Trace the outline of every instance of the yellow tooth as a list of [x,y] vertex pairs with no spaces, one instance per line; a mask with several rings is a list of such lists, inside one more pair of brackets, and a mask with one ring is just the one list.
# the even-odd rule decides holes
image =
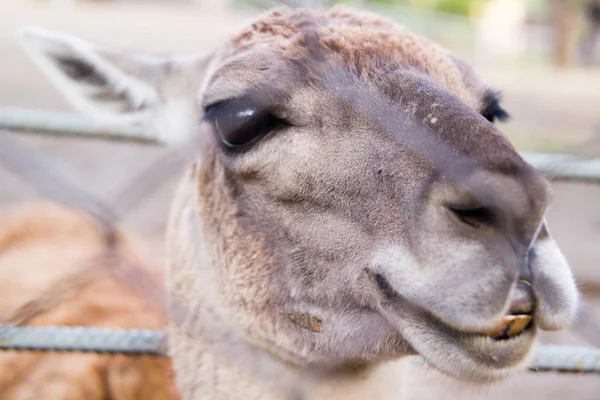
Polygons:
[[490,336],[494,337],[500,334],[504,331],[505,327],[513,322],[516,317],[512,315],[508,315],[502,318],[502,320],[496,327],[486,333]]
[[531,315],[508,315],[502,318],[501,323],[487,333],[489,336],[493,337],[497,336],[503,332],[508,325],[507,336],[515,336],[522,332],[532,319]]
[[531,321],[532,317],[529,315],[517,315],[513,321],[512,322],[508,331],[508,335],[511,336],[515,336],[522,332],[529,323]]

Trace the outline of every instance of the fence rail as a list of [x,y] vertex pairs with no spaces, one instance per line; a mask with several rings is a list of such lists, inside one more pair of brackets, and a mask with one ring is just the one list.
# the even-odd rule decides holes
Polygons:
[[65,137],[76,137],[101,138],[106,140],[123,141],[129,141],[139,143],[149,143],[158,144],[152,138],[144,134],[143,128],[128,126],[110,126],[101,124],[90,118],[83,115],[74,113],[20,108],[16,107],[0,107],[0,129],[16,131],[36,132]]

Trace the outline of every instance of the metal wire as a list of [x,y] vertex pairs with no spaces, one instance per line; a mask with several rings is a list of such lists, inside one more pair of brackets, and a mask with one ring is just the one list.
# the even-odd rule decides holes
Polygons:
[[[112,353],[121,354],[146,354],[160,356],[167,356],[167,345],[166,334],[161,330],[125,329],[86,327],[44,326],[45,327],[17,326],[6,324],[0,324],[0,350],[20,350]],[[535,372],[553,371],[567,373],[600,373],[600,349],[591,347],[573,346],[542,345],[538,347],[528,370]]]
[[600,373],[600,349],[591,347],[581,346],[570,346],[544,345],[536,353],[532,365],[530,368],[534,372],[551,371],[577,373]]
[[64,137],[72,137],[95,138],[117,141],[128,141],[138,143],[157,144],[156,139],[148,135],[146,131],[140,127],[134,126],[110,126],[102,124],[89,117],[77,113],[27,109],[16,107],[0,107],[0,128],[17,131],[32,132],[43,132],[47,134]]
[[593,159],[585,158],[573,155],[537,153],[529,152],[522,152],[520,153],[527,162],[553,180],[571,180],[575,181],[600,182],[600,159]]
[[0,350],[28,350],[51,351],[68,351],[110,353],[166,355],[166,337],[164,331],[156,330],[104,328],[100,327],[84,327],[50,326],[39,327],[25,326],[16,326],[9,324],[0,324]]

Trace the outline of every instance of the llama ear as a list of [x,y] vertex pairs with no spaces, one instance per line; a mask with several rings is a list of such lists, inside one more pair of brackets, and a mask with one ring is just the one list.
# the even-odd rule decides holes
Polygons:
[[19,31],[20,41],[27,53],[47,77],[61,92],[75,109],[107,124],[135,124],[147,121],[149,112],[158,104],[158,92],[143,75],[161,62],[160,58],[133,56],[98,48],[94,45],[75,37],[34,27],[27,27]]
[[19,32],[20,41],[28,54],[46,76],[66,98],[75,109],[108,126],[142,125],[143,139],[151,139],[170,145],[184,142],[195,132],[198,121],[196,105],[196,97],[204,82],[215,53],[184,55],[173,57],[158,57],[128,54],[124,52],[101,48],[75,37],[34,27],[26,27]]

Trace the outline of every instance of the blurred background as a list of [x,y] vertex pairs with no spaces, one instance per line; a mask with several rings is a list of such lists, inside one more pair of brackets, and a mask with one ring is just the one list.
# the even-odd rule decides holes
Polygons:
[[[277,4],[302,4],[308,6],[324,6],[342,3],[380,13],[449,48],[472,64],[487,81],[503,93],[503,104],[512,119],[498,125],[519,150],[566,153],[600,157],[600,0],[393,0],[361,1],[169,0],[0,0],[0,106],[61,111],[72,111],[62,97],[46,80],[20,49],[15,33],[22,26],[35,25],[76,35],[103,45],[157,54],[206,51],[217,45],[263,10]],[[600,317],[600,186],[578,183],[554,183],[555,197],[549,216],[549,227],[570,261],[584,296],[584,303],[591,314],[591,325],[543,336],[545,343],[590,345],[600,343],[600,332],[597,328]],[[18,134],[22,143],[40,149],[58,159],[78,174],[93,191],[109,199],[130,185],[132,177],[155,163],[165,150],[149,146]],[[595,376],[548,374],[524,374],[492,387],[475,387],[455,382],[416,364],[410,371],[408,394],[409,399],[508,399],[520,396],[536,399],[600,399],[600,378]],[[161,179],[140,205],[126,217],[126,222],[148,241],[157,257],[163,257],[163,236],[168,206],[177,177]],[[6,207],[37,197],[36,191],[0,169],[0,207]]]

